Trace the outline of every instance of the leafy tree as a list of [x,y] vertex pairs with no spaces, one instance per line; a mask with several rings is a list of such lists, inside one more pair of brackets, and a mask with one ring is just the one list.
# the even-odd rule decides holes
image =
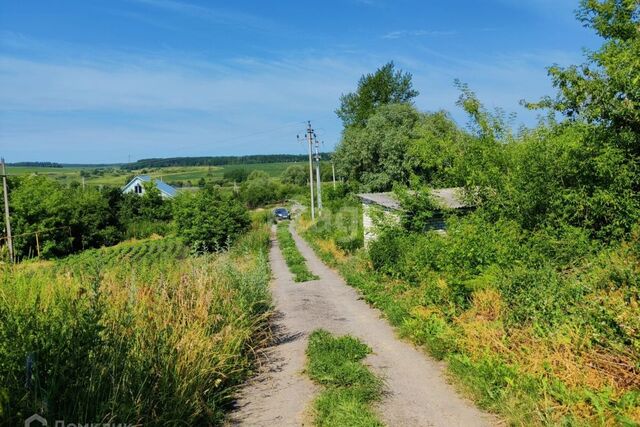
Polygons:
[[[70,187],[66,188],[55,181],[46,177],[33,175],[12,181],[10,196],[12,222],[15,239],[16,255],[20,258],[36,255],[39,244],[41,255],[46,258],[61,256],[83,249],[116,243],[121,237],[120,226],[111,193],[93,188]],[[39,235],[36,243],[36,231]]]
[[537,104],[530,104],[531,107],[546,107],[561,112],[573,120],[582,119],[589,123],[601,125],[612,135],[609,139],[613,144],[630,152],[635,156],[640,155],[640,3],[636,0],[581,0],[581,6],[578,12],[578,18],[587,27],[593,28],[604,40],[604,44],[596,51],[588,53],[587,62],[581,65],[564,68],[555,65],[549,68],[549,73],[558,92],[556,99],[547,97]]
[[249,207],[253,208],[278,201],[282,198],[282,192],[280,186],[263,171],[253,171],[250,175],[248,180],[241,186],[241,195]]
[[390,190],[394,182],[406,182],[409,176],[407,166],[407,152],[412,140],[416,135],[414,129],[420,118],[420,114],[411,106],[406,104],[392,104],[380,107],[369,119],[364,127],[349,127],[345,129],[342,139],[334,154],[335,161],[339,174],[349,180],[361,183],[364,189],[372,191]]
[[249,227],[251,221],[247,210],[238,199],[229,194],[220,192],[210,188],[206,188],[195,193],[183,193],[176,197],[174,205],[174,215],[179,235],[198,252],[215,251],[224,249]]
[[270,178],[267,172],[257,169],[255,170],[254,170],[248,175],[247,180],[251,180],[266,179]]
[[411,173],[417,177],[423,182],[433,186],[455,186],[464,185],[464,179],[458,172],[462,152],[472,136],[461,130],[446,111],[439,111],[434,113],[426,113],[422,116],[415,129],[416,139],[412,140],[408,148],[407,163]]
[[308,184],[309,178],[309,173],[308,169],[301,165],[290,165],[282,174],[281,179],[283,183],[298,185],[304,185]]
[[336,110],[336,114],[343,122],[345,128],[356,126],[362,127],[378,108],[384,105],[400,103],[411,104],[413,99],[420,93],[412,88],[412,74],[396,70],[393,62],[389,62],[371,74],[364,75],[359,79],[357,90],[351,93],[343,94],[340,99],[340,107]]
[[228,169],[224,171],[223,178],[230,182],[235,182],[239,183],[243,182],[248,178],[249,172],[244,168],[234,168],[232,169]]
[[144,193],[141,197],[136,195],[140,200],[140,207],[139,214],[142,218],[152,220],[167,220],[171,219],[171,205],[170,207],[171,200],[163,198],[159,190],[153,182],[144,183]]

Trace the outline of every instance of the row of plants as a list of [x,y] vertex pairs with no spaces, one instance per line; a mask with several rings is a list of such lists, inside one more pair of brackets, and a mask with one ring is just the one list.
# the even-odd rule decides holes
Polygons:
[[263,223],[254,225],[250,232],[235,236],[229,251],[189,256],[189,246],[180,238],[156,239],[124,243],[115,247],[89,251],[60,261],[25,262],[15,266],[3,265],[0,277],[0,425],[18,425],[35,412],[43,415],[53,426],[54,420],[64,420],[68,423],[113,423],[155,425],[209,425],[221,423],[235,387],[251,373],[255,350],[269,339],[268,321],[270,309],[268,250],[270,227]]

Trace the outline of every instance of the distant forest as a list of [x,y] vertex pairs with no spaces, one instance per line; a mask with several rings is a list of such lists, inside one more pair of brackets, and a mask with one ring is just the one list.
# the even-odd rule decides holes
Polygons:
[[[133,170],[158,167],[185,166],[212,166],[252,164],[286,162],[298,162],[307,160],[309,155],[303,154],[299,155],[285,154],[271,154],[267,155],[228,156],[190,157],[160,158],[142,159],[135,162],[122,165],[123,169]],[[330,159],[330,153],[321,153],[321,157],[324,161]]]
[[62,164],[53,162],[16,162],[14,163],[13,163],[8,164],[12,166],[29,167],[37,167],[58,168],[62,168],[63,166]]

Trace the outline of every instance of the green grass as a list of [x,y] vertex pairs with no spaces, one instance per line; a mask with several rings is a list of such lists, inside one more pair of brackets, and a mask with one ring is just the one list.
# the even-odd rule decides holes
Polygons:
[[361,361],[371,352],[370,348],[359,340],[350,336],[335,337],[325,330],[316,330],[311,334],[307,351],[307,372],[311,379],[325,387],[314,402],[315,416],[315,422],[316,426],[347,427],[367,427],[383,425],[371,408],[371,404],[380,398],[383,382],[367,369]]
[[99,167],[66,166],[61,168],[41,167],[7,166],[8,175],[26,175],[34,173],[47,176],[65,184],[82,181],[80,171],[91,172],[100,170],[99,175],[93,174],[85,178],[85,185],[123,186],[128,177],[132,175],[147,174],[154,178],[160,178],[169,183],[181,182],[186,185],[189,180],[192,186],[197,186],[197,182],[202,178],[206,180],[222,180],[225,170],[234,169],[246,169],[249,173],[255,170],[262,170],[272,177],[279,177],[288,166],[295,164],[307,164],[295,162],[276,162],[278,163],[247,164],[216,166],[189,166],[152,168],[130,171],[115,166]]
[[[42,261],[0,266],[0,425],[20,425],[35,411],[46,417],[53,426],[53,420],[66,419],[82,424],[101,423],[148,425],[220,425],[237,385],[251,373],[255,349],[267,342],[270,301],[268,286],[270,275],[267,255],[269,226],[262,224],[243,236],[229,252],[190,257],[180,239],[170,238],[129,242],[109,248],[88,251],[56,262]],[[31,361],[30,376],[26,370],[27,360]]]
[[[323,260],[338,270],[348,284],[360,290],[368,303],[381,310],[400,335],[410,339],[434,357],[446,361],[450,372],[460,388],[482,408],[501,414],[510,425],[640,425],[640,394],[638,390],[638,331],[627,326],[640,324],[640,315],[636,305],[624,302],[625,295],[637,295],[640,252],[640,233],[635,233],[629,241],[589,256],[571,268],[552,275],[548,266],[490,268],[478,275],[455,276],[469,269],[452,264],[477,253],[482,244],[491,244],[497,237],[479,243],[468,219],[463,223],[452,222],[447,236],[437,235],[406,236],[398,259],[392,258],[394,242],[387,236],[376,249],[385,248],[387,256],[374,256],[361,249],[350,255],[335,246],[335,236],[340,236],[339,223],[311,223],[304,214],[299,223],[303,236]],[[558,307],[548,301],[571,289],[582,290],[584,296],[570,299]],[[547,315],[524,321],[518,319],[534,311],[546,310]],[[378,258],[386,262],[389,273],[372,268]],[[535,292],[557,283],[564,284],[553,291]],[[482,226],[482,235],[488,234],[490,226]],[[511,254],[524,244],[503,253]]]
[[298,250],[294,240],[288,228],[289,222],[287,221],[282,221],[277,226],[277,237],[280,244],[280,248],[291,273],[294,275],[294,281],[301,282],[318,279],[318,277],[309,271],[305,259]]

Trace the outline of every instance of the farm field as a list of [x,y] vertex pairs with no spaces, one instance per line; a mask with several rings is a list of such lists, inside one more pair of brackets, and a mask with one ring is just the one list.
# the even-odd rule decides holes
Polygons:
[[265,171],[271,177],[279,177],[288,166],[296,164],[307,165],[303,162],[277,162],[275,163],[249,164],[235,164],[220,166],[189,166],[169,167],[135,170],[131,171],[116,167],[66,166],[61,168],[45,167],[7,166],[7,174],[12,175],[23,175],[36,174],[46,176],[65,184],[82,181],[81,171],[87,174],[84,184],[99,186],[103,185],[110,186],[123,186],[131,175],[147,174],[154,178],[160,178],[168,183],[182,182],[186,186],[195,186],[200,178],[217,181],[223,178],[225,171],[233,169],[246,169],[249,173],[255,170]]

